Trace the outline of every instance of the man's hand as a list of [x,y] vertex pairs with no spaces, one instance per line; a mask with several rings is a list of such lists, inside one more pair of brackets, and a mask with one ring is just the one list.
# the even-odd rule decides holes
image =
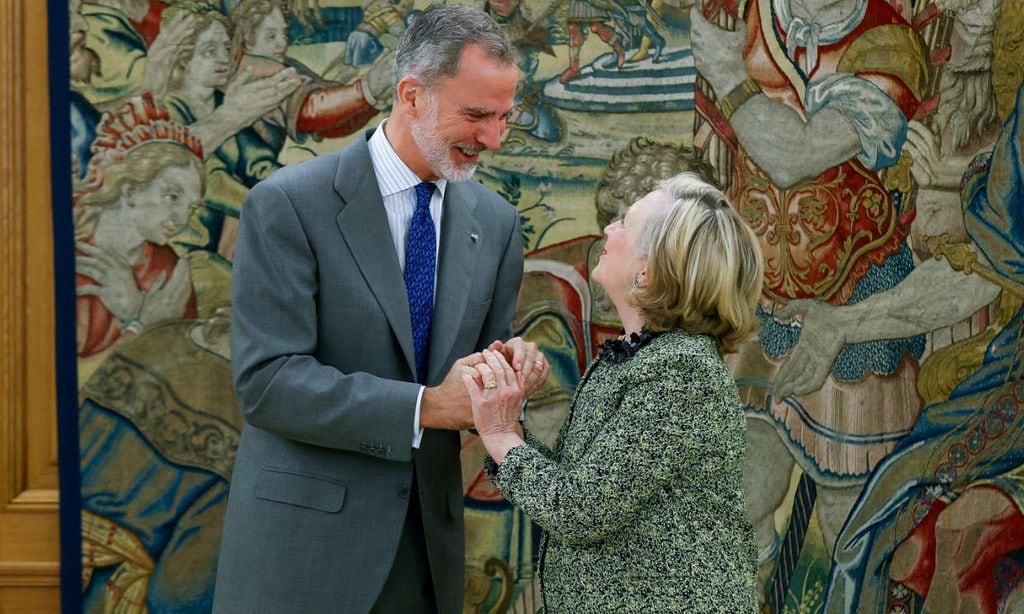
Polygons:
[[247,67],[235,75],[226,87],[221,108],[225,114],[235,119],[236,132],[250,125],[275,108],[302,84],[303,78],[291,67],[285,68],[267,77],[253,79],[251,68]]
[[696,67],[698,71],[711,85],[716,95],[721,100],[746,79],[748,75],[743,57],[743,52],[747,39],[747,30],[744,22],[738,22],[734,31],[727,31],[708,21],[704,16],[699,6],[694,5],[690,12],[691,29],[690,34],[690,42]]
[[394,90],[391,71],[394,53],[390,51],[385,51],[377,58],[362,77],[364,93],[368,94],[370,103],[379,109],[385,108],[390,103]]
[[479,380],[479,375],[474,367],[483,361],[481,353],[474,353],[455,362],[440,385],[425,388],[421,401],[420,414],[421,427],[450,430],[470,429],[473,425],[473,419],[470,398],[463,383],[463,374]]
[[303,77],[290,67],[264,78],[254,80],[252,68],[246,67],[236,73],[225,89],[223,103],[209,115],[190,126],[191,133],[201,139],[204,157],[209,157],[228,139],[258,120],[264,115],[277,107],[280,103],[293,94],[303,82]]
[[802,316],[802,329],[800,339],[789,359],[779,370],[773,389],[773,396],[778,400],[791,396],[797,396],[814,392],[820,389],[824,383],[840,350],[846,342],[843,324],[837,321],[836,315],[837,308],[823,301],[811,299],[793,300],[775,315],[780,319],[790,319],[798,316]]
[[946,155],[942,154],[940,139],[932,130],[918,120],[908,121],[907,140],[903,146],[903,150],[912,156],[913,163],[910,169],[921,188],[954,191],[959,197],[959,185],[964,172],[970,164],[975,154],[966,156]]
[[525,398],[529,398],[546,380],[550,371],[550,367],[544,355],[535,343],[526,341],[519,337],[514,337],[506,342],[496,341],[487,346],[489,350],[500,353],[516,373],[518,380],[518,385]]

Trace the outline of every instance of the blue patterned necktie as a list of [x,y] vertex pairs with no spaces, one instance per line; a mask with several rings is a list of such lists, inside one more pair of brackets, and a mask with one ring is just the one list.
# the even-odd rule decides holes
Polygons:
[[430,213],[430,203],[435,184],[428,182],[423,182],[415,186],[416,204],[408,232],[404,278],[408,295],[414,346],[417,382],[425,384],[427,372],[427,356],[432,320],[436,251],[435,227]]

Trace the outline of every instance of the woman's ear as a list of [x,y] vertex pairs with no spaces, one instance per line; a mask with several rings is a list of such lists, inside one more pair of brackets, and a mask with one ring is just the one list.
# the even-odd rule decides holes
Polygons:
[[119,203],[121,206],[134,207],[134,202],[132,197],[136,191],[130,183],[126,182],[121,185]]
[[646,279],[646,271],[642,271],[635,274],[632,283],[633,289],[638,289],[646,287],[647,284]]

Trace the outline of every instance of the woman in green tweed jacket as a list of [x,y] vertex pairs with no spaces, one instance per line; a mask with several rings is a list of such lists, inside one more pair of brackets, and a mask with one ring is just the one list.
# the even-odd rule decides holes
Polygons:
[[745,512],[742,479],[745,450],[745,423],[736,387],[721,357],[754,330],[754,308],[760,292],[763,267],[754,235],[719,191],[690,173],[672,178],[631,206],[624,218],[606,227],[607,244],[591,277],[607,291],[625,328],[623,339],[604,345],[581,381],[553,451],[523,432],[519,420],[522,395],[518,376],[497,351],[484,351],[484,362],[462,378],[471,396],[476,427],[490,456],[484,469],[506,498],[523,509],[545,532],[540,558],[541,590],[546,612],[689,612],[756,613],[754,532]]

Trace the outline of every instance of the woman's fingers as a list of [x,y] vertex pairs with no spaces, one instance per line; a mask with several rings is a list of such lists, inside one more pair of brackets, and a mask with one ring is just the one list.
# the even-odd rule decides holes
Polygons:
[[94,279],[102,285],[106,281],[108,269],[98,262],[96,259],[87,257],[77,256],[75,259],[76,273],[80,275]]
[[111,267],[115,266],[119,264],[116,254],[97,246],[81,242],[76,247],[85,255],[93,259],[99,264]]
[[96,285],[91,285],[88,284],[84,285],[80,285],[76,287],[76,294],[79,296],[99,296],[103,290],[102,286]]
[[492,379],[496,382],[498,386],[508,386],[508,381],[503,364],[503,360],[499,358],[498,353],[486,349],[483,353],[485,363],[492,374]]
[[76,244],[76,248],[80,251],[90,256],[95,256],[103,252],[97,247],[87,242],[82,241],[78,241]]
[[486,361],[486,352],[485,355],[485,361],[476,365],[476,369],[480,375],[482,382],[482,387],[485,391],[497,388],[498,382],[493,369]]
[[515,371],[504,358],[501,354],[494,352],[492,354],[502,371],[505,383],[511,387],[518,388],[519,379],[517,377]]

